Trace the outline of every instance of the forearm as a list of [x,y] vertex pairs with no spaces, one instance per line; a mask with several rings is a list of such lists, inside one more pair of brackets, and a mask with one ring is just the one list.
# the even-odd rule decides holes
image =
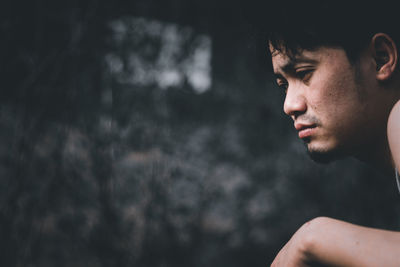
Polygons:
[[335,266],[389,266],[400,266],[400,233],[363,227],[341,221],[328,218],[318,218],[310,222],[308,233],[312,237],[308,237],[307,246],[307,252],[311,260],[317,262]]

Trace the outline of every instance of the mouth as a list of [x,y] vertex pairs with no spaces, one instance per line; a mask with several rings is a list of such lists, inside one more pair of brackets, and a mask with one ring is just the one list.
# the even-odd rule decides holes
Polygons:
[[308,138],[312,135],[313,135],[316,129],[316,124],[305,124],[295,123],[295,127],[298,132],[298,135],[300,139]]

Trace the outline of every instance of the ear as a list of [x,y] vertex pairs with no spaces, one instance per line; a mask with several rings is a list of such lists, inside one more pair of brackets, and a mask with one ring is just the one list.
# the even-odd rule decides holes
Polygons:
[[376,78],[381,81],[385,81],[389,79],[392,75],[397,67],[398,57],[398,53],[396,45],[389,35],[383,33],[377,33],[372,37],[371,42],[371,46],[373,53],[376,66]]

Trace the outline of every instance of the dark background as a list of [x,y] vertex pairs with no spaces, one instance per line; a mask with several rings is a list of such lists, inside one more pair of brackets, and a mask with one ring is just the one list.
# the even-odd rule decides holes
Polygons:
[[268,12],[268,2],[255,6],[249,1],[214,1],[208,0],[60,1],[39,0],[2,3],[0,21],[0,75],[1,79],[0,134],[0,266],[7,266],[264,266],[270,263],[280,248],[304,222],[318,216],[329,216],[368,226],[399,230],[400,220],[399,197],[393,177],[384,177],[361,163],[348,159],[323,166],[315,164],[309,159],[289,120],[282,112],[283,93],[276,88],[268,71],[267,44],[261,30],[273,26],[262,19]]

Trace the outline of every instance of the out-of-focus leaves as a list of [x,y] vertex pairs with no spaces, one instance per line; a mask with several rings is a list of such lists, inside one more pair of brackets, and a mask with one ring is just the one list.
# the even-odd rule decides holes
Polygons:
[[4,78],[1,92],[0,127],[0,180],[0,266],[243,266],[268,264],[282,245],[301,224],[315,216],[326,215],[369,226],[397,229],[400,217],[395,183],[352,160],[343,160],[327,166],[319,166],[309,160],[288,119],[283,116],[281,109],[283,97],[271,82],[264,56],[265,42],[257,33],[251,14],[260,14],[260,9],[245,8],[237,1],[206,1],[190,0],[108,2],[95,0],[66,2],[36,1],[10,5],[8,14],[0,17],[0,29],[3,34],[0,55],[0,74]]

